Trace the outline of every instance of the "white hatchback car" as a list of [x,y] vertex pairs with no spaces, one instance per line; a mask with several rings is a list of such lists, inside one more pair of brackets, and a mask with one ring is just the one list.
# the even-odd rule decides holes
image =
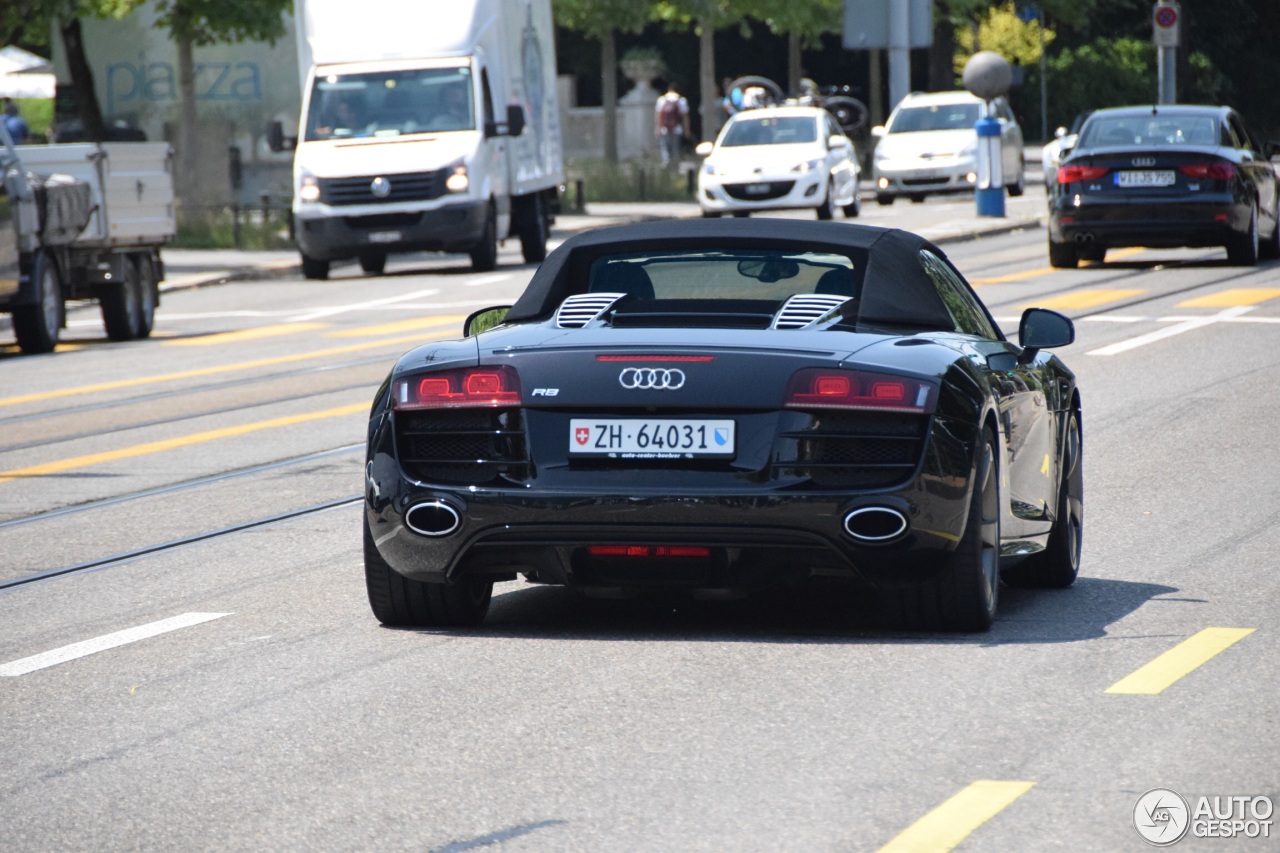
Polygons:
[[854,144],[843,132],[831,114],[820,108],[804,106],[779,106],[744,111],[733,116],[722,129],[714,145],[704,141],[695,150],[705,159],[699,172],[697,197],[705,217],[715,217],[728,213],[741,217],[757,211],[814,208],[819,219],[830,219],[838,206],[848,218],[860,213],[859,186],[860,171]]
[[[931,93],[912,93],[903,98],[891,114],[885,126],[872,129],[878,141],[873,157],[873,176],[877,201],[883,205],[891,204],[898,195],[922,202],[927,195],[972,190],[977,184],[977,155],[978,141],[975,124],[983,114],[983,101],[965,90]],[[1001,126],[1001,166],[1003,181],[1009,196],[1021,196],[1024,190],[1023,134],[1007,103],[1001,98],[993,101],[994,114]]]

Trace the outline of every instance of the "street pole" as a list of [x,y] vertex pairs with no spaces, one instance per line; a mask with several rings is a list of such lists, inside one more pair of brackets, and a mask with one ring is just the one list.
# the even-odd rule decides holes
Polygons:
[[1158,52],[1158,94],[1157,103],[1162,104],[1173,104],[1177,102],[1176,93],[1176,64],[1180,35],[1180,4],[1174,0],[1158,0],[1153,9],[1153,40]]
[[889,99],[888,110],[892,110],[910,91],[910,0],[890,0],[888,43],[889,69]]

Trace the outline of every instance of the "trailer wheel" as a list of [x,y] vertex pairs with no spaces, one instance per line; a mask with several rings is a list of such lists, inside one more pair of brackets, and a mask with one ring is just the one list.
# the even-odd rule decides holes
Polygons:
[[58,342],[59,333],[64,321],[64,305],[60,279],[56,266],[47,255],[37,254],[31,272],[32,279],[36,282],[37,300],[35,304],[14,307],[12,318],[13,328],[20,349],[26,354],[41,354],[53,351]]
[[124,281],[112,284],[103,291],[99,301],[105,328],[109,339],[115,341],[126,341],[133,340],[141,336],[143,305],[142,289],[138,269],[130,258],[122,266],[124,273]]
[[138,331],[137,338],[144,339],[150,337],[154,325],[155,311],[159,303],[159,286],[154,267],[149,257],[139,254],[132,260],[137,269],[138,288],[140,307]]

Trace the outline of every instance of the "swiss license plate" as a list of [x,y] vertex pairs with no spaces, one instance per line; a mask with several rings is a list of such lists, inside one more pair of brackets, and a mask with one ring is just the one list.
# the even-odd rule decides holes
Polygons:
[[366,236],[369,243],[382,244],[394,243],[401,240],[401,232],[397,231],[373,231]]
[[1171,170],[1143,170],[1139,171],[1120,171],[1115,173],[1115,185],[1119,187],[1162,187],[1174,185],[1176,180],[1175,172]]
[[569,455],[574,456],[601,456],[625,459],[668,459],[729,458],[735,454],[735,422],[730,419],[571,419],[569,431]]

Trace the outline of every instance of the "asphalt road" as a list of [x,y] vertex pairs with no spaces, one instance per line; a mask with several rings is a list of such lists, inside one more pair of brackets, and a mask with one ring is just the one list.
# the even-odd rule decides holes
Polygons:
[[[153,340],[112,345],[87,315],[69,329],[70,350],[43,357],[0,356],[0,586],[40,576],[0,592],[0,850],[829,851],[1119,851],[1148,849],[1133,825],[1138,797],[1157,787],[1179,792],[1194,812],[1201,797],[1280,797],[1279,620],[1280,450],[1273,425],[1280,420],[1280,263],[1229,268],[1221,250],[1124,251],[1072,272],[1048,269],[1043,230],[1032,229],[946,247],[1010,334],[1024,305],[1052,306],[1077,319],[1078,342],[1061,353],[1083,387],[1087,513],[1082,578],[1068,591],[1003,590],[996,628],[979,636],[895,632],[856,598],[834,589],[748,601],[665,605],[591,600],[518,582],[499,585],[487,623],[474,632],[382,629],[369,613],[360,571],[359,512],[364,414],[395,356],[420,340],[454,335],[470,310],[511,301],[532,273],[509,247],[497,273],[471,274],[461,257],[406,258],[375,279],[345,269],[327,284],[292,279],[237,282],[165,294]],[[961,217],[965,200],[865,209],[867,222]],[[1276,850],[1274,824],[1269,838],[1185,838],[1177,850]]]

